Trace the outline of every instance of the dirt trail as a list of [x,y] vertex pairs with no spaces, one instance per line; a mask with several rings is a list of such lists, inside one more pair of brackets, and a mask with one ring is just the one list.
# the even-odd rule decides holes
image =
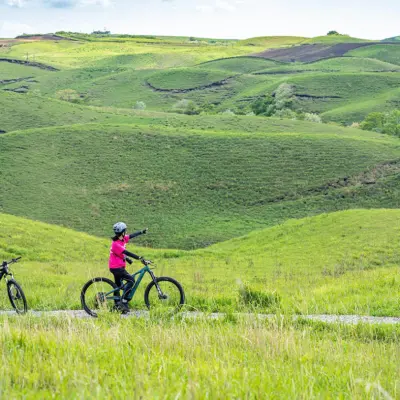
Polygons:
[[[328,323],[338,323],[352,325],[361,323],[370,324],[400,324],[400,317],[381,317],[354,315],[329,315],[321,314],[319,315],[293,315],[293,320],[303,319],[323,322]],[[93,318],[82,310],[66,310],[44,311],[40,311],[30,310],[29,315],[39,317],[43,316],[56,317],[85,318]],[[221,319],[225,317],[225,313],[184,312],[183,312],[177,314],[185,319],[200,319],[204,318],[209,319]],[[277,316],[273,314],[236,313],[234,315],[240,318],[255,319],[264,320],[277,318]],[[147,311],[131,310],[130,314],[121,315],[122,318],[149,318],[149,312]],[[0,311],[0,315],[17,315],[12,311]]]

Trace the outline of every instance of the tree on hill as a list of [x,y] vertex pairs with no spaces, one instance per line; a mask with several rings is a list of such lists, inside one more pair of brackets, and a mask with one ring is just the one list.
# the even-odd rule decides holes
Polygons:
[[[251,107],[254,114],[268,117],[274,115],[278,111],[280,111],[293,108],[294,96],[294,87],[291,85],[286,83],[282,83],[276,90],[273,94],[256,100]],[[278,113],[282,115],[282,112]]]
[[395,136],[400,136],[400,110],[394,110],[387,113],[376,112],[370,113],[360,125],[361,129],[366,130],[387,134]]
[[340,35],[339,32],[335,31],[336,30],[332,30],[328,32],[327,35],[329,36],[336,35]]
[[99,31],[94,31],[93,30],[92,35],[110,35],[111,33],[111,31],[106,30],[102,31],[98,30]]

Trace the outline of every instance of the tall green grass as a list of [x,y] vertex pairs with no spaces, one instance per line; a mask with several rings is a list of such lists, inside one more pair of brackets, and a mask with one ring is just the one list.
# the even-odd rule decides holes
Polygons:
[[295,398],[350,398],[354,399],[398,397],[398,384],[399,331],[395,328],[337,327],[330,330],[320,326],[291,326],[277,322],[237,321],[138,321],[130,319],[110,318],[100,321],[27,317],[22,319],[2,317],[0,322],[1,326],[0,350],[2,354],[1,395],[13,398],[83,398],[87,399],[130,398],[260,398],[264,397]]
[[[323,215],[306,219],[289,221],[282,225],[257,232],[203,249],[194,251],[151,249],[143,246],[147,239],[142,237],[129,244],[129,249],[154,261],[157,266],[154,272],[158,276],[171,276],[181,282],[186,293],[187,303],[184,310],[221,311],[231,314],[238,311],[267,313],[302,314],[354,314],[388,316],[400,316],[398,292],[400,285],[398,267],[400,256],[398,227],[400,215],[398,210],[360,210]],[[69,309],[81,309],[79,295],[84,283],[96,276],[113,277],[108,271],[107,264],[111,240],[96,238],[55,226],[29,221],[14,216],[0,215],[0,259],[10,259],[16,256],[22,256],[22,261],[12,267],[15,277],[22,285],[27,296],[29,307],[38,310]],[[146,277],[132,304],[135,309],[145,309],[143,298],[144,288],[150,280]],[[0,308],[11,310],[3,282],[0,286]],[[130,232],[140,227],[127,220]],[[141,267],[136,263],[128,268],[132,273]]]

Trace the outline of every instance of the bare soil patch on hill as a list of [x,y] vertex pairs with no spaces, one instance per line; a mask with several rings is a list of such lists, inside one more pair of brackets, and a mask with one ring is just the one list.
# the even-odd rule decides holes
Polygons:
[[260,53],[253,54],[253,56],[262,57],[274,60],[286,62],[304,62],[304,63],[317,61],[323,59],[342,56],[349,51],[362,47],[380,44],[380,42],[369,42],[365,43],[342,43],[333,45],[317,44],[310,44],[277,49],[267,50]]
[[73,40],[72,39],[52,34],[45,34],[43,35],[28,35],[18,36],[15,38],[19,40],[30,41],[41,41],[45,40],[50,41],[69,40]]

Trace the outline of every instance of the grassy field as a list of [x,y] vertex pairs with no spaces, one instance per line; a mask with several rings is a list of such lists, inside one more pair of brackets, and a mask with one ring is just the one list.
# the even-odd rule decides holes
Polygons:
[[[400,237],[400,143],[397,138],[335,125],[250,116],[209,115],[231,110],[248,114],[255,99],[270,95],[284,82],[294,86],[296,110],[320,113],[324,121],[348,124],[363,119],[368,112],[390,110],[400,104],[398,46],[385,44],[367,46],[338,57],[311,63],[282,63],[250,56],[269,49],[310,44],[304,48],[363,41],[342,35],[316,38],[288,37],[262,37],[239,41],[178,37],[99,37],[75,34],[76,41],[33,41],[0,48],[0,58],[14,58],[56,66],[60,71],[49,71],[31,66],[0,62],[0,259],[23,256],[11,269],[26,293],[29,307],[35,310],[81,310],[79,294],[84,283],[95,276],[111,276],[107,268],[112,224],[123,219],[131,231],[149,226],[149,234],[136,239],[129,249],[156,262],[155,275],[175,277],[184,286],[187,302],[184,311],[226,312],[222,320],[150,317],[125,319],[116,314],[102,315],[97,320],[28,315],[19,319],[12,315],[0,315],[0,349],[2,360],[0,398],[156,398],[160,399],[295,398],[387,399],[400,397],[398,368],[400,331],[397,326],[329,325],[302,320],[304,314],[352,314],[400,317],[399,289]],[[189,99],[203,110],[201,116],[177,115],[175,104]],[[57,99],[65,88],[77,91],[79,105]],[[146,278],[130,306],[144,311],[143,291],[150,278]],[[0,287],[0,310],[10,310],[4,283]],[[276,313],[276,318],[261,322],[253,313]],[[146,110],[133,110],[137,101],[146,102]],[[132,272],[141,266],[137,263],[128,268]],[[236,312],[250,313],[251,317],[239,316]]]
[[[31,94],[54,98],[60,90],[71,89],[76,90],[88,105],[103,107],[132,108],[138,101],[145,102],[148,110],[172,112],[177,101],[190,100],[205,110],[217,113],[230,109],[237,113],[249,113],[251,103],[260,96],[270,95],[282,83],[288,82],[300,87],[298,93],[313,96],[300,98],[296,108],[307,112],[324,113],[325,121],[332,120],[347,124],[362,120],[371,109],[380,111],[388,107],[382,105],[381,99],[389,97],[392,90],[397,87],[400,74],[397,54],[400,46],[384,44],[367,46],[347,53],[345,57],[338,57],[311,63],[281,63],[249,56],[269,48],[291,46],[306,41],[312,51],[312,43],[326,44],[351,43],[357,40],[344,36],[330,36],[307,40],[303,38],[257,38],[244,41],[230,41],[213,44],[187,41],[187,38],[168,38],[145,42],[140,38],[112,42],[98,38],[94,41],[41,41],[18,44],[0,50],[2,57],[15,58],[45,63],[61,68],[59,72],[49,72],[26,66],[18,66],[11,72],[12,64],[0,63],[0,78],[8,79],[32,77],[31,81],[3,84],[1,89],[27,91]],[[347,106],[357,108],[357,113],[348,114]],[[369,101],[365,108],[358,105]]]
[[176,321],[140,321],[112,318],[102,321],[78,321],[69,319],[33,318],[19,319],[2,317],[0,322],[3,333],[0,339],[0,347],[3,361],[0,393],[13,398],[79,398],[92,399],[123,398],[156,398],[160,399],[183,398],[258,398],[263,397],[278,398],[350,398],[354,399],[377,398],[397,398],[399,394],[398,382],[399,330],[395,328],[341,327],[329,327],[307,323],[291,326],[278,321],[273,323],[241,321]]
[[164,72],[157,73],[150,76],[147,82],[151,84],[154,88],[164,90],[172,90],[177,89],[181,90],[197,88],[210,85],[214,83],[222,81],[233,75],[228,72],[217,71],[202,69],[196,69],[175,69]]
[[239,73],[249,73],[261,70],[265,68],[272,68],[281,65],[281,63],[271,60],[254,57],[232,57],[234,58],[229,58],[211,61],[201,64],[200,67],[211,69],[219,70],[228,71]]
[[348,35],[344,35],[338,34],[340,35],[332,35],[320,36],[312,38],[305,40],[302,44],[328,44],[349,43],[353,43],[368,42],[369,40],[357,38],[352,37]]
[[[332,127],[327,130],[321,125],[292,123],[286,127],[277,119],[275,128],[266,127],[259,133],[252,129],[251,121],[263,122],[254,117],[217,119],[221,124],[218,128],[192,129],[181,120],[178,128],[171,123],[167,126],[121,125],[79,125],[40,129],[0,136],[0,158],[2,166],[2,191],[0,195],[1,211],[74,228],[99,235],[108,235],[107,227],[116,219],[134,219],[135,223],[153,226],[154,233],[147,243],[155,246],[189,248],[200,247],[246,233],[253,229],[273,225],[293,217],[301,217],[318,213],[321,206],[306,203],[314,196],[324,195],[331,185],[356,187],[366,172],[374,168],[386,170],[381,164],[398,160],[400,149],[397,140],[345,128],[342,135]],[[341,209],[340,201],[327,202],[329,210]],[[225,121],[229,121],[236,131],[228,132]],[[310,125],[314,127],[316,133],[305,133]],[[247,131],[237,127],[241,120]],[[398,203],[390,197],[393,207]]]
[[29,59],[53,65],[62,68],[79,68],[92,65],[98,62],[110,61],[113,57],[119,57],[125,55],[132,55],[141,56],[148,58],[150,54],[153,58],[161,60],[163,66],[168,68],[168,62],[176,63],[176,59],[180,59],[183,66],[225,57],[246,55],[265,48],[264,46],[251,46],[231,44],[217,45],[205,45],[203,46],[188,42],[184,45],[171,43],[142,44],[134,41],[129,41],[118,43],[114,43],[105,41],[97,42],[86,42],[62,41],[58,42],[46,41],[38,41],[40,42],[26,43],[15,45],[9,48],[1,49],[0,54],[2,57],[26,59],[28,53]]
[[382,61],[400,65],[400,47],[396,45],[386,44],[380,44],[378,45],[374,45],[368,46],[351,51],[347,53],[350,56],[363,57],[374,58]]
[[[179,280],[185,289],[187,300],[186,310],[221,311],[232,313],[237,311],[291,314],[335,313],[386,316],[400,316],[398,292],[399,284],[399,228],[400,214],[398,210],[353,210],[292,221],[203,249],[192,251],[153,249],[137,246],[146,242],[146,238],[137,239],[129,249],[154,261],[157,265],[155,272],[157,276],[171,276]],[[107,268],[110,240],[97,238],[58,227],[2,214],[0,218],[0,258],[9,259],[15,256],[22,256],[23,260],[12,268],[16,278],[24,287],[30,307],[37,310],[68,309],[81,309],[79,295],[84,283],[95,276],[111,276]],[[133,300],[132,308],[144,309],[143,290],[149,280],[147,277]],[[4,288],[0,294],[1,309],[10,309]],[[136,262],[129,270],[134,271],[141,267]],[[140,228],[137,224],[131,223],[130,229]]]
[[264,70],[260,69],[256,70],[257,74],[273,74],[282,73],[311,72],[341,72],[345,73],[364,72],[385,72],[400,71],[400,67],[397,65],[382,61],[370,58],[348,57],[337,57],[310,63],[304,63],[282,64],[278,66],[276,64],[274,67],[271,60],[271,65]]

